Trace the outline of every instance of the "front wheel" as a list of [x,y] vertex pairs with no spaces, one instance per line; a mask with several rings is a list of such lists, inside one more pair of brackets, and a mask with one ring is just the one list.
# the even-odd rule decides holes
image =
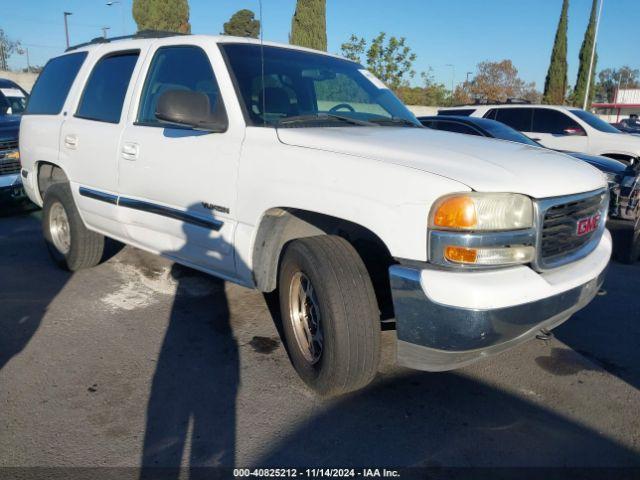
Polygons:
[[103,236],[89,230],[85,226],[75,205],[70,188],[68,183],[57,183],[50,186],[45,192],[42,215],[43,234],[51,257],[60,267],[67,270],[74,271],[95,266],[100,262],[104,250],[105,240]]
[[377,371],[380,353],[380,325],[379,312],[375,295],[366,267],[355,249],[344,239],[334,236],[321,236],[295,240],[287,246],[281,264],[279,276],[279,292],[284,334],[288,352],[294,367],[306,384],[321,395],[337,395],[364,387],[373,379]]

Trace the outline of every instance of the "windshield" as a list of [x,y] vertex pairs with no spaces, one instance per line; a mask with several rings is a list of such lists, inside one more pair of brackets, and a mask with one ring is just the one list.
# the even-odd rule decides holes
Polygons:
[[[221,46],[234,79],[247,121],[252,126],[359,126],[368,125],[421,126],[417,120],[392,92],[371,74],[356,63],[325,55],[283,48],[250,44],[222,44]],[[264,57],[264,68],[261,61],[262,50]]]
[[481,126],[491,134],[494,138],[515,142],[537,147],[541,147],[541,145],[520,132],[506,125],[496,121],[486,121]]
[[17,88],[2,88],[0,91],[0,108],[2,113],[21,114],[25,110],[27,97]]
[[585,122],[593,128],[602,132],[611,133],[622,133],[617,129],[593,114],[584,110],[580,109],[572,109],[569,111]]

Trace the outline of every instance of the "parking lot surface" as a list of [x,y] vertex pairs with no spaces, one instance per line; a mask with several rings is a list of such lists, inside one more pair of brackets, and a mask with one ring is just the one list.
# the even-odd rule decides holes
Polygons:
[[257,292],[207,277],[135,249],[112,246],[110,259],[96,268],[72,274],[57,269],[49,259],[40,233],[39,212],[0,217],[0,466],[349,466],[640,466],[640,267],[612,263],[603,295],[561,327],[550,341],[535,340],[474,366],[450,373],[423,373],[394,366],[394,331],[383,331],[383,363],[374,384],[359,392],[334,399],[320,399],[307,390],[291,367],[276,328],[277,317],[272,300]]

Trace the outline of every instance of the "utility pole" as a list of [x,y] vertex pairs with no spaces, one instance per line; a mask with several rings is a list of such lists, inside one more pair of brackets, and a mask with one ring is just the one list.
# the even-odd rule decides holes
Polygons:
[[590,89],[591,85],[591,78],[593,73],[593,69],[596,50],[598,32],[600,20],[602,12],[603,4],[604,0],[599,0],[599,10],[596,22],[594,38],[593,46],[591,55],[589,72],[588,76],[583,105],[583,110],[586,110],[588,102]]
[[103,34],[103,38],[107,39],[107,31],[110,30],[110,27],[102,26],[104,27],[101,27]]
[[6,70],[8,69],[6,64],[7,58],[6,60],[5,50],[5,46],[4,42],[0,42],[0,70]]
[[68,16],[72,15],[72,12],[66,12],[66,11],[63,13],[64,17],[65,34],[66,40],[66,45],[68,49],[70,45],[69,39],[68,22],[67,17],[68,19]]

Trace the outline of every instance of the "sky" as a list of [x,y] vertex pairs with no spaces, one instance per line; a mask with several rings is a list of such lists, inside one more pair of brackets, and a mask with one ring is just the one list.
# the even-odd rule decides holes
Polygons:
[[[370,39],[382,31],[390,35],[406,37],[407,43],[417,55],[415,69],[418,73],[431,68],[435,80],[448,86],[464,81],[467,72],[474,72],[477,63],[486,60],[512,59],[524,81],[535,81],[539,90],[543,87],[561,7],[561,0],[327,0],[328,51],[339,54],[341,44],[353,34]],[[30,64],[42,65],[51,57],[64,51],[65,41],[63,11],[73,12],[68,21],[71,44],[84,42],[102,34],[101,26],[109,27],[108,35],[113,36],[135,32],[135,23],[131,15],[131,0],[124,0],[108,7],[105,0],[0,0],[0,5],[6,4],[0,21],[0,25],[11,38],[21,41],[29,50]],[[638,50],[638,36],[640,29],[640,0],[605,0],[598,39],[599,69],[627,65],[640,69],[640,54]],[[193,34],[219,34],[223,24],[238,9],[247,8],[259,13],[259,0],[190,0],[190,18]],[[263,0],[263,39],[287,43],[295,0]],[[568,41],[569,83],[574,84],[578,66],[578,55],[591,8],[591,0],[570,0]],[[14,55],[9,62],[12,68],[26,67],[26,56]],[[414,83],[419,83],[420,77],[416,75]]]

